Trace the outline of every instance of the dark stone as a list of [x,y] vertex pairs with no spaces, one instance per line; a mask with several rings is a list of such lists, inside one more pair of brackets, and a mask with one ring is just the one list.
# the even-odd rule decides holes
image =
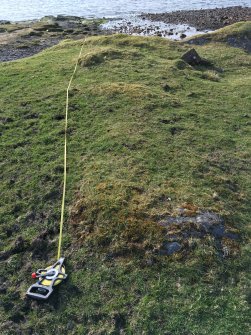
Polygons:
[[181,132],[183,129],[181,128],[176,127],[172,127],[171,126],[170,131],[172,135],[176,135],[176,134]]
[[0,25],[12,24],[11,23],[11,22],[7,20],[0,20]]
[[183,60],[190,65],[195,66],[193,65],[198,65],[202,64],[203,60],[202,59],[196,51],[195,49],[191,49],[185,53],[181,58]]
[[162,87],[165,92],[169,92],[171,89],[171,87],[167,84],[163,84]]
[[54,22],[56,19],[56,17],[52,15],[47,15],[43,17],[40,19],[40,22]]
[[183,39],[187,37],[187,35],[183,33],[180,35],[181,40],[182,39]]
[[[59,27],[58,23],[53,23],[55,24],[45,24],[40,27],[34,27],[34,30],[37,31],[49,31],[50,28],[51,29],[55,29],[59,28]],[[50,30],[51,31],[53,30]]]
[[80,21],[81,19],[82,18],[77,16],[63,15],[57,15],[56,20],[59,21]]
[[181,244],[180,244],[177,242],[169,242],[171,243],[167,242],[169,243],[165,243],[163,247],[164,247],[164,250],[160,250],[162,251],[162,254],[171,255],[177,252],[182,248]]
[[225,231],[225,227],[222,225],[218,225],[214,227],[213,228],[211,234],[216,238],[222,238],[224,235]]
[[43,35],[43,31],[31,31],[29,34],[29,36],[42,36]]
[[74,29],[65,29],[65,31],[64,29],[65,33],[72,34],[70,33],[74,33]]

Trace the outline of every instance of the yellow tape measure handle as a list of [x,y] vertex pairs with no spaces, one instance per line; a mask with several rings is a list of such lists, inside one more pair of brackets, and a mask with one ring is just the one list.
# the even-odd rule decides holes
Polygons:
[[69,100],[69,93],[74,76],[76,72],[78,66],[78,62],[81,56],[82,52],[86,39],[85,39],[81,47],[81,49],[77,60],[75,66],[74,70],[69,82],[66,93],[66,97],[65,118],[65,130],[64,134],[65,138],[64,151],[64,172],[63,187],[63,191],[61,209],[60,230],[59,235],[58,250],[57,259],[59,259],[61,254],[62,237],[63,229],[64,218],[65,204],[66,184],[67,178],[67,138],[68,120]]

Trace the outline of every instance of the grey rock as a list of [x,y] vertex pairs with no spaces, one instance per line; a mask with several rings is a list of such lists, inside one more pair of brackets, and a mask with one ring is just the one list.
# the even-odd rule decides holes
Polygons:
[[70,20],[75,21],[79,21],[83,18],[77,16],[73,16],[67,15],[69,16],[65,15],[57,15],[56,20],[61,21],[70,21]]
[[207,231],[208,229],[214,225],[221,224],[223,224],[223,219],[215,213],[211,212],[204,212],[197,215],[196,219],[196,223],[200,225]]
[[167,255],[171,255],[177,252],[182,248],[181,244],[180,244],[177,242],[172,242],[168,243],[165,243],[164,246],[164,250],[163,250]]
[[214,237],[217,238],[222,238],[224,235],[225,231],[225,227],[222,225],[215,225],[217,226],[213,227],[212,232],[211,232]]
[[202,59],[199,55],[195,49],[190,49],[192,50],[187,51],[181,58],[187,63],[191,65],[199,65],[201,63]]
[[184,55],[180,58],[188,64],[193,66],[198,65],[211,65],[211,63],[203,58],[202,59],[194,48],[192,49],[191,49],[184,54],[182,54]]
[[12,24],[11,23],[11,22],[7,20],[0,20],[0,25]]

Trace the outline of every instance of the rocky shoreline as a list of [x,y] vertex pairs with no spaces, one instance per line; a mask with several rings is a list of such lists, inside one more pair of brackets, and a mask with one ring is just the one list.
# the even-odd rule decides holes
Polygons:
[[179,23],[190,25],[200,30],[215,30],[235,23],[241,21],[251,21],[251,7],[247,7],[235,6],[236,7],[218,8],[212,9],[190,10],[186,10],[167,13],[155,14],[143,14],[142,17],[144,19],[148,19],[152,21],[159,21],[167,23],[177,24],[181,24]]
[[100,34],[104,34],[100,28],[100,24],[104,21],[100,20],[87,20],[84,18],[79,17],[58,15],[57,17],[49,16],[45,17],[40,20],[18,22],[0,21],[0,62],[6,61],[10,61],[34,55],[42,50],[57,44],[62,40],[67,39],[80,39],[86,36],[94,36]]
[[82,17],[58,15],[57,17],[52,16],[48,16],[38,20],[19,22],[0,21],[0,62],[6,61],[10,61],[34,55],[44,49],[57,44],[62,40],[67,39],[80,39],[86,36],[91,36],[116,33],[125,33],[130,35],[157,36],[180,40],[208,30],[214,30],[241,21],[247,21],[251,20],[251,8],[238,6],[236,7],[183,11],[159,14],[144,14],[136,17],[135,21],[125,19],[111,20],[88,20]]

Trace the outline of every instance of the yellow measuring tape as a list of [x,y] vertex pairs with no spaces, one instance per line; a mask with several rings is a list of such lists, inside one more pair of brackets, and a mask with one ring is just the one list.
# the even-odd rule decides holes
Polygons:
[[65,204],[66,184],[67,178],[67,138],[68,120],[69,100],[69,93],[74,76],[76,72],[78,66],[78,62],[81,56],[84,45],[86,41],[86,39],[85,39],[81,47],[78,58],[77,59],[74,70],[69,82],[66,93],[66,97],[65,116],[65,130],[64,135],[65,139],[64,150],[64,170],[63,187],[63,191],[61,209],[60,230],[59,235],[58,250],[57,259],[59,259],[61,254],[62,237],[63,229],[64,218]]

